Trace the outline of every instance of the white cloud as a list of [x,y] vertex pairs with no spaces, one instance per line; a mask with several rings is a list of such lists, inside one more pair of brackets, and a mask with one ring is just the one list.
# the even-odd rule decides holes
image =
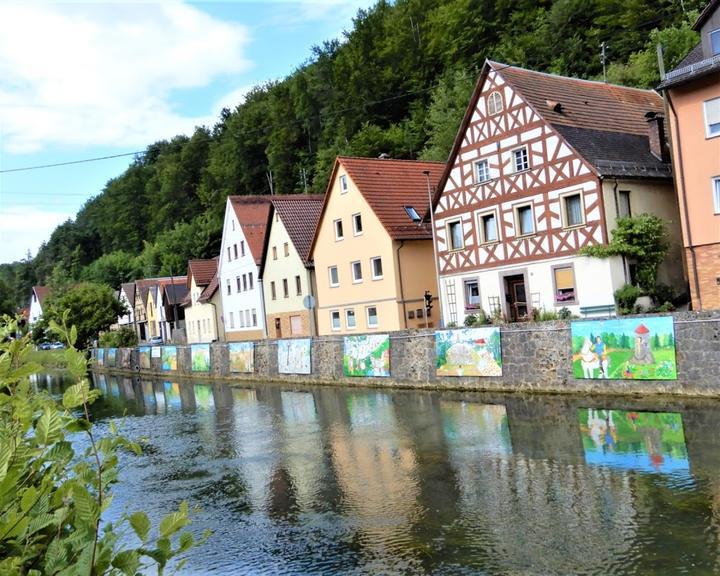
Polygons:
[[152,141],[192,130],[196,125],[212,123],[216,116],[188,117],[173,109],[173,91],[207,86],[215,80],[241,73],[251,67],[243,52],[250,39],[247,28],[239,24],[220,21],[192,6],[173,2],[169,3],[125,4],[0,4],[0,143],[7,152],[30,152],[51,145],[80,145],[143,146]]
[[54,229],[69,218],[73,218],[75,215],[46,211],[34,208],[19,209],[15,208],[1,208],[0,213],[0,264],[20,260],[26,257],[28,250],[35,256],[42,242],[49,237]]

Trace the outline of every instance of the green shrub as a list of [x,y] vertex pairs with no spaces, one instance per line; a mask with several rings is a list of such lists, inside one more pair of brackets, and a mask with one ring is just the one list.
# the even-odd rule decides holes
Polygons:
[[615,301],[619,309],[619,314],[626,314],[633,313],[636,308],[635,301],[642,295],[642,290],[638,287],[626,283],[623,287],[615,291],[614,295]]
[[138,338],[136,333],[131,327],[123,327],[118,330],[103,333],[99,339],[100,346],[107,348],[122,348],[133,347],[138,344]]
[[546,310],[543,308],[541,309],[533,309],[533,317],[534,321],[538,322],[549,321],[557,320],[559,317],[558,313],[552,310]]
[[469,327],[475,326],[475,325],[479,323],[478,320],[478,316],[473,314],[472,314],[465,316],[464,322],[464,326]]
[[567,320],[572,319],[573,315],[570,310],[566,307],[562,307],[558,312],[558,318],[562,320]]
[[674,288],[665,284],[657,284],[649,294],[652,299],[655,306],[659,306],[668,303],[672,304],[675,301],[676,295]]

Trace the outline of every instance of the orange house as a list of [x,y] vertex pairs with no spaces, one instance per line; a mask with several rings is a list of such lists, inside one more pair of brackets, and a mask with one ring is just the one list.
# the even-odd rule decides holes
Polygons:
[[720,308],[720,0],[712,0],[701,14],[693,28],[701,33],[701,41],[676,68],[666,75],[658,88],[664,92],[667,105],[671,136],[675,183],[679,201],[686,266],[691,293],[693,310]]

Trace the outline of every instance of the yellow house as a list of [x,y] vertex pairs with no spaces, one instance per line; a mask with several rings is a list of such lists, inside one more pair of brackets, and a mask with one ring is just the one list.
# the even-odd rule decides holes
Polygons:
[[427,290],[436,300],[437,288],[431,229],[427,220],[430,191],[438,182],[444,167],[443,163],[402,160],[338,157],[328,184],[325,200],[310,254],[314,262],[317,287],[318,334],[322,335],[388,331],[439,325],[439,309],[436,305],[429,318],[425,318],[424,294]]
[[323,204],[323,195],[299,195],[272,196],[268,227],[260,270],[269,338],[280,338],[291,336],[314,336],[317,332],[314,311],[305,306],[307,297],[315,295],[313,264],[309,259],[309,251]]
[[157,306],[157,296],[159,287],[159,283],[151,286],[147,292],[146,308],[147,314],[148,338],[151,338],[160,335],[159,326],[159,316]]
[[221,319],[222,315],[221,297],[218,288],[218,279],[217,272],[218,262],[216,258],[205,260],[192,260],[188,261],[187,284],[189,292],[183,304],[185,311],[186,334],[188,343],[204,343],[224,340],[224,331]]

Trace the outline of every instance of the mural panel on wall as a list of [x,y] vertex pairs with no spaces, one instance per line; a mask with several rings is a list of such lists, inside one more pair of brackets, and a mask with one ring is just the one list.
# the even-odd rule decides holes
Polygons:
[[162,369],[164,370],[173,371],[177,370],[177,346],[163,346],[162,349],[161,360],[162,358]]
[[311,370],[311,338],[304,338],[302,339],[286,339],[277,341],[278,351],[278,371],[282,374],[310,374]]
[[586,379],[629,379],[672,380],[677,379],[673,317],[636,317],[594,321],[577,321],[571,323],[573,375],[577,378]]
[[250,373],[254,372],[254,342],[239,342],[237,343],[229,343],[228,346],[230,372],[237,373]]
[[209,372],[211,364],[210,357],[210,344],[193,344],[191,347],[191,353],[192,371]]
[[586,463],[642,471],[668,473],[679,471],[689,471],[689,463],[682,422],[681,413],[641,412],[592,408],[578,410],[578,417]]
[[154,358],[161,358],[161,347],[159,346],[153,346],[151,349],[151,357]]
[[502,357],[500,331],[498,327],[482,327],[439,331],[435,331],[436,361],[436,372],[438,376],[502,376]]
[[97,359],[97,365],[102,366],[104,365],[104,354],[105,350],[101,348],[97,350],[97,356],[96,361]]
[[343,370],[345,376],[382,377],[390,377],[390,339],[388,334],[373,334],[369,335],[348,336],[344,337]]
[[141,369],[145,369],[149,370],[151,367],[150,351],[150,347],[139,347],[138,349],[139,365]]
[[108,350],[107,348],[106,361],[106,365],[112,367],[116,366],[117,350],[116,348],[109,348]]

